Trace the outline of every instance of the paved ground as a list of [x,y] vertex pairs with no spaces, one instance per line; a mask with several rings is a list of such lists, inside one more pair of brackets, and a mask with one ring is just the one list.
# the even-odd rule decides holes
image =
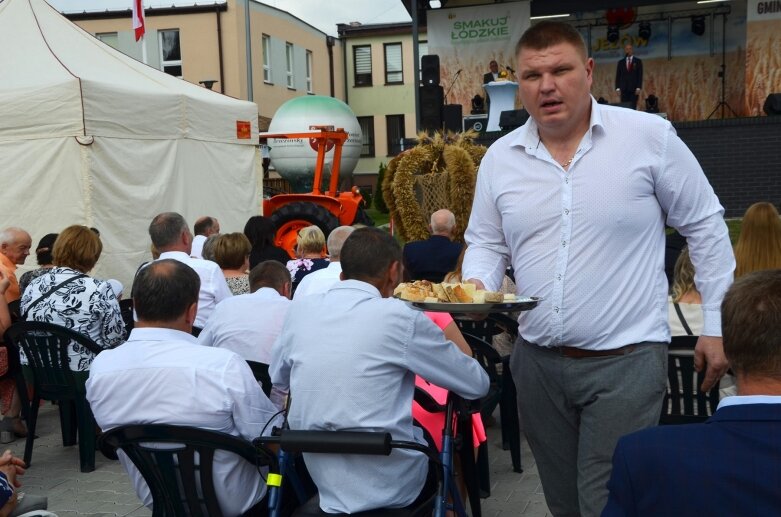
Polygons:
[[[55,407],[48,404],[41,409],[31,467],[22,479],[24,486],[21,490],[34,494],[49,495],[49,510],[62,517],[81,516],[151,516],[151,512],[141,505],[130,484],[128,477],[118,462],[107,460],[98,452],[96,456],[96,470],[86,474],[79,472],[77,446],[63,447],[60,436],[58,414]],[[500,449],[500,429],[498,424],[487,429],[489,438],[489,454],[491,465],[491,497],[482,501],[483,514],[487,517],[524,515],[542,517],[549,515],[543,496],[535,464],[526,443],[522,442],[522,459],[524,472],[520,474],[512,471],[509,452]],[[2,447],[9,448],[18,456],[23,456],[24,440],[20,439]]]

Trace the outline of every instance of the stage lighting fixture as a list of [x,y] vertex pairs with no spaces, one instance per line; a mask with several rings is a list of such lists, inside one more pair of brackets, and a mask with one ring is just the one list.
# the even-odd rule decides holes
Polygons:
[[639,37],[645,40],[649,40],[651,36],[651,24],[648,22],[640,22],[639,27],[638,33]]
[[701,15],[691,16],[691,30],[695,35],[702,36],[705,32],[705,17]]
[[619,39],[619,29],[618,25],[608,25],[607,30],[607,38],[608,42],[613,43],[617,42]]

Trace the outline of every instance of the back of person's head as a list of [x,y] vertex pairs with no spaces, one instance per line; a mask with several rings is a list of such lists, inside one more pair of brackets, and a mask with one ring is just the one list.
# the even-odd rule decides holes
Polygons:
[[778,212],[772,203],[760,202],[750,206],[745,213],[741,225],[740,234],[735,247],[736,270],[735,277],[737,278],[754,271],[781,268],[781,219]]
[[60,267],[67,267],[85,273],[89,272],[95,265],[102,253],[102,244],[100,238],[86,226],[72,225],[63,230],[57,237],[52,251],[53,265]]
[[202,247],[201,255],[202,259],[211,261],[216,262],[215,254],[214,252],[215,246],[220,236],[220,235],[215,234],[208,236],[204,243]]
[[344,279],[355,279],[365,281],[381,278],[393,262],[400,262],[402,258],[402,250],[398,243],[388,232],[375,228],[368,227],[355,230],[346,240],[341,251],[341,262]]
[[249,256],[251,248],[250,242],[243,233],[235,232],[236,233],[220,234],[216,239],[211,250],[214,256],[214,261],[219,265],[221,269],[237,270],[243,267]]
[[345,241],[355,230],[355,228],[351,226],[340,226],[335,229],[329,234],[327,242],[327,248],[329,256],[332,261],[340,260],[341,250]]
[[178,240],[185,231],[189,232],[189,227],[183,216],[175,212],[166,212],[157,215],[152,221],[149,227],[149,233],[153,244],[159,251],[164,251]]
[[556,45],[564,43],[570,44],[580,53],[584,60],[587,58],[588,54],[586,46],[582,36],[574,27],[566,23],[546,20],[535,24],[525,31],[519,40],[515,48],[515,55],[518,56],[522,50],[526,49],[535,50],[543,50]]
[[53,247],[59,234],[53,233],[49,233],[40,239],[35,251],[38,265],[45,266],[53,264]]
[[134,308],[139,321],[158,322],[172,322],[181,317],[193,303],[197,305],[200,287],[200,279],[198,275],[192,268],[181,262],[171,259],[163,259],[151,263],[140,270],[134,280],[133,291]]
[[276,228],[271,219],[263,216],[252,216],[247,221],[244,228],[244,234],[249,240],[253,248],[263,248],[274,245],[274,241],[276,233]]
[[672,289],[672,297],[674,302],[679,302],[684,295],[691,291],[696,291],[694,279],[695,271],[689,253],[688,245],[681,250],[674,267],[674,273]]
[[195,221],[193,230],[194,235],[200,235],[207,236],[211,234],[217,224],[217,221],[214,217],[204,216]]
[[450,211],[446,209],[441,209],[432,213],[430,220],[431,233],[437,235],[446,235],[451,236],[456,225],[455,215]]
[[321,229],[314,225],[312,225],[301,229],[298,233],[297,245],[296,250],[299,255],[308,254],[321,253],[325,246],[325,237]]
[[266,287],[274,289],[281,294],[286,284],[290,284],[292,282],[290,273],[284,265],[277,261],[273,260],[261,262],[252,269],[249,274],[249,279],[250,291],[254,292],[261,288]]
[[770,378],[781,380],[781,268],[750,273],[736,280],[725,296],[721,306],[723,342],[725,353],[733,370],[739,375]]

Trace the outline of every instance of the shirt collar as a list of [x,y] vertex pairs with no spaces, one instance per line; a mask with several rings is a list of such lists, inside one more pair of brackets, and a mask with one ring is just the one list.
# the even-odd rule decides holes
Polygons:
[[190,334],[175,329],[154,327],[142,327],[144,328],[135,327],[131,332],[128,338],[128,342],[133,341],[185,341],[192,344],[198,344],[198,340]]
[[280,298],[287,299],[274,289],[269,287],[262,287],[255,292],[248,295],[261,299],[267,299],[271,300]]
[[165,252],[162,252],[157,260],[168,259],[172,259],[182,261],[182,259],[189,259],[191,258],[187,253],[179,251],[169,251]]
[[340,281],[330,289],[332,291],[346,289],[352,289],[362,291],[374,297],[383,297],[376,287],[366,282],[353,279]]
[[739,396],[732,396],[726,397],[719,402],[718,409],[725,407],[752,404],[781,404],[781,396],[761,395]]
[[[536,155],[538,149],[541,145],[541,140],[536,122],[531,116],[524,125],[517,129],[510,142],[510,147],[525,147],[527,154]],[[599,127],[604,128],[602,116],[602,107],[590,94],[591,102],[591,112],[589,128],[584,138],[584,143],[590,144],[594,128]]]

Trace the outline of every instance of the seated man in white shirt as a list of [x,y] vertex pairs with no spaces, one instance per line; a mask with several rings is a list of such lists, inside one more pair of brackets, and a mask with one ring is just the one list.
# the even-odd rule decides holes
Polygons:
[[232,296],[222,271],[216,263],[190,256],[193,237],[185,220],[180,214],[174,212],[160,213],[154,218],[149,227],[149,233],[153,244],[161,254],[158,260],[167,259],[173,259],[184,263],[193,268],[200,278],[200,288],[197,313],[192,332],[197,335],[207,322],[216,305],[221,301]]
[[204,216],[197,219],[194,225],[193,231],[194,235],[190,255],[194,258],[203,258],[202,254],[204,244],[209,237],[213,235],[219,235],[220,231],[219,221],[216,218],[208,216]]
[[295,292],[293,298],[297,299],[307,295],[325,292],[335,284],[340,281],[340,275],[342,271],[340,260],[341,250],[344,243],[347,238],[353,232],[355,228],[351,226],[340,226],[332,231],[328,236],[327,245],[328,254],[330,262],[326,268],[318,270],[307,275],[302,279]]
[[198,338],[198,344],[231,350],[245,359],[265,364],[270,364],[272,346],[279,335],[290,303],[291,281],[290,274],[284,265],[276,261],[264,261],[253,268],[249,275],[250,293],[232,297],[219,303]]
[[[227,433],[250,440],[280,423],[274,417],[276,410],[257,384],[249,367],[241,357],[228,350],[199,346],[189,332],[196,315],[200,279],[193,269],[176,260],[164,259],[152,263],[138,273],[135,284],[134,303],[138,320],[126,343],[95,357],[86,386],[88,399],[97,423],[104,431],[124,425],[153,423],[190,426]],[[263,509],[266,486],[263,473],[253,465],[231,453],[217,452],[214,458],[214,481],[223,515],[239,515],[252,509]],[[120,450],[119,458],[131,478],[139,497],[149,509],[153,505],[149,488],[131,461]]]
[[[390,298],[401,277],[401,247],[390,234],[375,228],[359,228],[349,236],[341,251],[342,281],[326,292],[305,297],[292,302],[281,334],[272,351],[271,378],[276,388],[289,389],[292,397],[288,418],[291,429],[320,430],[386,430],[397,440],[414,440],[424,443],[421,429],[413,426],[411,413],[415,374],[468,399],[484,396],[489,386],[488,377],[477,361],[461,352],[424,313],[411,309],[403,301]],[[410,505],[419,497],[427,475],[427,457],[417,452],[397,450],[387,457],[304,454],[306,465],[319,491],[321,509],[330,513],[351,513],[378,508],[400,508]]]

